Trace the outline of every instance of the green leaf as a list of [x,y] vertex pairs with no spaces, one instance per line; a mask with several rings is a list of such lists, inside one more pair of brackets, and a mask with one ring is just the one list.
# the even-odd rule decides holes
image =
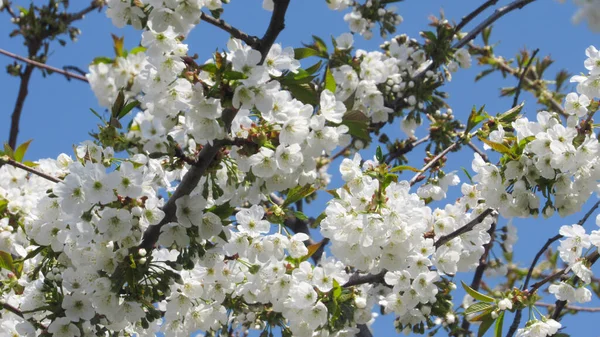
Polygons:
[[467,124],[465,131],[465,134],[469,132],[474,128],[482,121],[486,118],[482,115],[486,112],[484,110],[484,106],[482,107],[478,110],[477,111],[474,105],[468,119]]
[[483,78],[484,77],[494,72],[496,70],[492,68],[493,69],[488,69],[483,71],[477,75],[476,76],[474,80],[476,82]]
[[308,252],[305,256],[304,255],[301,259],[301,261],[306,261],[320,249],[324,242],[325,241],[320,241],[320,242],[307,246]]
[[120,111],[122,110],[125,103],[124,91],[120,90],[117,97],[114,102],[111,111],[112,112],[111,116],[116,118],[119,114]]
[[329,67],[327,67],[325,78],[325,83],[324,88],[328,90],[333,93],[335,93],[336,89],[336,83],[332,73]]
[[469,180],[471,184],[473,184],[473,180],[472,177],[466,168],[462,167],[461,168]]
[[501,311],[496,321],[494,332],[494,336],[497,337],[502,337],[502,332],[503,322],[505,311]]
[[302,102],[306,104],[316,105],[320,102],[318,102],[317,92],[310,85],[306,84],[288,84],[287,87],[294,97]]
[[383,163],[384,161],[384,159],[381,147],[379,145],[376,150],[376,159],[380,162],[378,163]]
[[148,49],[142,46],[138,46],[130,50],[129,54],[133,54],[133,55],[137,54],[141,52],[144,52]]
[[492,303],[495,302],[494,298],[484,295],[473,289],[462,281],[461,282],[461,283],[466,292],[472,297],[477,300],[484,302]]
[[113,41],[113,45],[116,57],[124,57],[126,56],[126,52],[124,50],[124,35],[123,37],[119,37],[113,34],[111,34]]
[[484,311],[488,309],[493,308],[493,305],[489,303],[485,302],[476,302],[470,306],[465,310],[465,314],[472,314],[472,313]]
[[104,122],[104,120],[102,116],[97,112],[94,109],[90,108],[90,111],[102,121]]
[[311,228],[318,228],[318,227],[322,221],[322,220],[326,218],[326,216],[327,216],[325,212],[322,212],[315,220],[311,225]]
[[305,221],[309,220],[309,218],[302,212],[298,211],[294,211],[293,213],[296,218],[300,220]]
[[111,64],[115,61],[114,60],[108,57],[100,56],[102,57],[97,57],[93,59],[92,64],[95,65],[103,63],[104,64]]
[[5,269],[9,271],[14,272],[14,267],[13,260],[11,254],[8,253],[3,251],[0,251],[0,269]]
[[370,141],[371,139],[369,131],[369,118],[362,112],[357,110],[353,110],[345,114],[343,118],[342,124],[347,126],[349,129],[349,134],[354,137],[364,140]]
[[134,108],[140,104],[140,102],[136,100],[133,101],[128,103],[123,107],[123,108],[118,115],[117,119],[121,119],[125,116]]
[[340,285],[334,277],[333,282],[333,297],[334,299],[338,299],[341,295],[342,293],[342,289]]
[[484,143],[491,147],[494,151],[504,154],[510,153],[510,149],[506,146],[504,144],[493,142],[485,138],[478,136],[479,139]]
[[411,166],[405,165],[400,165],[395,167],[390,170],[390,173],[394,173],[395,172],[408,170],[414,172],[421,172],[421,170],[417,168]]
[[294,58],[298,60],[299,60],[313,56],[317,56],[321,53],[319,51],[313,48],[307,47],[303,47],[299,48],[295,48],[294,51]]
[[314,193],[317,189],[309,184],[306,185],[302,186],[298,186],[292,189],[288,192],[287,197],[283,204],[280,206],[284,208]]
[[493,323],[494,323],[495,319],[491,318],[491,315],[488,315],[481,323],[478,332],[478,337],[483,337],[484,335],[489,329]]
[[31,139],[27,141],[18,146],[14,154],[14,160],[18,162],[22,162],[26,152],[29,146],[33,139]]
[[225,71],[223,75],[225,79],[230,80],[237,80],[246,79],[247,77],[246,75],[240,72],[228,70],[229,71]]
[[14,151],[10,146],[8,143],[4,143],[4,154],[12,159],[14,159]]
[[516,120],[519,114],[524,106],[525,102],[522,102],[522,103],[501,114],[498,115],[497,118],[502,121],[507,122],[511,122]]
[[203,71],[214,74],[218,71],[216,64],[212,63],[207,63],[199,67],[199,68],[202,72]]
[[315,35],[313,35],[314,44],[319,52],[322,54],[327,55],[328,53],[327,46],[325,42],[319,37]]
[[320,59],[319,61],[305,70],[307,73],[312,74],[316,73],[320,68],[322,64],[322,62]]

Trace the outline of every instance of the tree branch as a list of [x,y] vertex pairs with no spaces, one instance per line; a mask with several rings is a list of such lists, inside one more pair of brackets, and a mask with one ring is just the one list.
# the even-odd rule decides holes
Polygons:
[[270,49],[279,35],[281,31],[285,28],[285,15],[290,2],[290,0],[274,0],[274,8],[269,25],[264,35],[261,39],[255,49],[257,49],[262,54],[261,64],[263,63]]
[[72,78],[77,79],[84,82],[89,82],[87,78],[84,76],[66,71],[52,66],[47,65],[43,63],[32,60],[15,54],[2,49],[0,49],[0,54],[2,54],[15,59],[36,67],[45,69],[54,72],[64,75],[69,81]]
[[474,152],[480,155],[485,162],[489,162],[489,159],[487,155],[484,151],[480,149],[471,141],[470,140],[467,144]]
[[533,2],[536,0],[517,0],[503,7],[496,9],[494,13],[487,18],[476,27],[472,30],[464,37],[453,46],[453,48],[457,49],[462,47],[472,40],[481,32],[486,28],[505,15],[509,13],[514,10],[522,8],[528,4]]
[[358,273],[353,274],[350,278],[346,283],[341,286],[344,287],[349,287],[369,283],[380,283],[384,281],[385,274],[387,273],[387,269],[383,269],[380,273],[374,274],[369,273],[365,275],[361,275]]
[[[521,288],[523,290],[527,289],[535,267],[538,261],[546,250],[555,242],[563,237],[560,233],[549,239],[537,253],[529,268],[527,275]],[[522,315],[522,309],[516,311],[513,321],[506,336],[511,337],[513,336],[519,326]],[[540,287],[547,282],[563,274],[564,272],[564,268],[562,271],[549,275],[542,280],[532,285],[532,292]],[[577,225],[583,226],[588,219],[592,214],[600,205],[600,201],[597,201],[590,209],[578,222]]]
[[410,186],[413,186],[419,179],[422,173],[424,173],[435,164],[448,153],[457,148],[460,142],[460,140],[457,141],[446,148],[438,154],[432,159],[424,166],[422,168],[419,173],[415,174],[411,179],[409,182]]
[[518,101],[521,90],[522,89],[523,81],[525,77],[527,72],[528,72],[533,60],[539,51],[539,48],[534,50],[532,54],[524,68],[519,78],[518,84],[516,88],[515,96],[513,102],[512,108],[514,108],[518,105]]
[[462,18],[461,22],[455,27],[455,34],[459,33],[466,25],[485,10],[490,7],[496,4],[499,0],[488,0],[472,12]]
[[[560,316],[562,310],[566,307],[567,303],[567,301],[562,301],[558,300],[557,302],[556,300],[556,307],[554,312],[552,316],[552,319],[558,320]],[[590,264],[590,268],[598,259],[600,255],[597,249],[594,253],[586,258]],[[578,282],[579,278],[575,276],[574,283],[575,284]]]
[[12,166],[26,171],[43,178],[49,181],[56,183],[60,182],[61,180],[57,178],[44,173],[34,169],[21,163],[9,158],[0,157],[0,167],[5,164],[11,165]]
[[[160,230],[165,224],[176,220],[176,200],[182,197],[190,194],[197,185],[199,181],[213,161],[215,157],[223,145],[220,140],[215,140],[212,145],[207,145],[201,150],[195,163],[184,176],[173,194],[163,208],[165,215],[162,221],[158,224],[150,227],[144,232],[142,241],[138,248],[143,248],[148,251],[153,249],[160,235]],[[274,8],[271,20],[266,32],[256,48],[261,53],[262,57],[260,64],[262,64],[275,40],[284,27],[285,16],[290,0],[274,0]],[[233,110],[231,118],[233,119],[238,112]]]
[[[496,221],[494,221],[487,233],[490,235],[490,242],[484,246],[484,252],[480,259],[479,264],[476,269],[470,287],[475,290],[479,290],[483,275],[487,266],[487,262],[489,254],[493,246],[494,242],[494,234],[496,227]],[[461,329],[466,332],[469,331],[470,323],[465,315],[461,327]]]
[[385,162],[389,164],[395,159],[400,157],[410,152],[417,146],[428,141],[430,139],[430,135],[428,135],[420,139],[408,142],[407,142],[405,146],[401,148],[396,151],[388,153],[385,159]]
[[15,150],[16,146],[19,127],[20,119],[25,100],[28,94],[28,87],[31,76],[35,66],[27,65],[24,71],[20,76],[20,84],[18,93],[11,119],[10,131],[8,145]]
[[200,19],[204,21],[223,30],[228,33],[235,38],[239,39],[245,42],[247,45],[252,46],[256,44],[259,40],[256,36],[251,36],[232,26],[228,24],[222,19],[217,19],[203,12],[202,11]]
[[[600,312],[600,307],[585,307],[579,306],[567,305],[563,307],[565,308],[563,309],[581,312]],[[535,306],[545,307],[549,309],[550,310],[555,310],[557,306],[554,304],[540,302],[536,302],[538,303],[535,303]]]
[[463,226],[451,233],[447,235],[441,237],[435,242],[434,247],[438,248],[446,243],[459,236],[470,231],[477,225],[483,221],[487,216],[492,214],[495,211],[491,208],[488,208],[479,215],[464,226]]

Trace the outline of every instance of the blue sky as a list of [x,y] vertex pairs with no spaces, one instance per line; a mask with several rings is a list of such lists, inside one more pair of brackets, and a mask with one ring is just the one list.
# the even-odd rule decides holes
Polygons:
[[[101,111],[91,90],[86,84],[75,80],[68,82],[63,76],[55,75],[44,78],[36,70],[29,87],[29,93],[23,112],[18,143],[33,139],[26,159],[31,160],[48,157],[55,157],[62,152],[72,154],[72,146],[90,138],[88,132],[95,130],[99,120],[90,112],[90,108]],[[499,43],[495,53],[509,58],[523,48],[540,49],[539,56],[551,55],[556,62],[547,73],[552,75],[563,67],[574,73],[584,72],[585,48],[598,42],[599,35],[592,33],[583,25],[573,25],[570,20],[576,9],[571,3],[561,5],[556,1],[540,0],[518,11],[512,12],[495,24],[491,40]],[[111,33],[125,37],[126,48],[132,48],[140,42],[140,32],[129,29],[116,29],[104,13],[93,13],[75,25],[83,31],[78,42],[61,48],[57,43],[52,46],[48,64],[58,67],[70,65],[85,69],[92,59],[100,55],[113,56]],[[276,41],[286,46],[300,47],[302,42],[309,43],[313,34],[327,39],[331,35],[336,36],[349,30],[342,14],[328,9],[324,0],[293,0],[289,8],[285,29]],[[481,68],[474,67],[454,74],[453,79],[444,89],[450,94],[449,102],[458,118],[465,120],[472,106],[486,105],[487,112],[495,113],[507,110],[512,105],[512,99],[500,98],[498,88],[515,85],[516,79],[492,75],[477,83],[472,80]],[[438,15],[441,8],[449,20],[457,21],[484,1],[470,0],[450,1],[434,0],[406,0],[397,4],[404,21],[398,28],[398,32],[417,38],[420,30],[426,30],[430,14]],[[579,216],[563,219],[556,217],[549,220],[533,219],[515,221],[520,237],[515,249],[516,261],[526,266],[548,238],[556,233],[561,225],[576,223]],[[262,1],[234,0],[226,9],[223,18],[232,25],[252,35],[262,36],[271,16],[261,8]],[[197,53],[202,61],[216,49],[224,49],[228,34],[202,22],[187,39],[191,54]],[[1,72],[0,78],[0,138],[4,143],[8,138],[10,119],[18,89],[18,79]],[[565,318],[563,322],[571,336],[598,336],[593,315],[583,313],[574,318]],[[5,11],[0,16],[0,48],[25,56],[26,52],[21,39],[7,37],[14,28]],[[466,149],[449,157],[450,169],[469,168],[473,153]],[[392,317],[380,317],[374,327],[374,335],[393,335]],[[538,107],[530,94],[523,93],[521,97],[526,103],[524,111],[529,118],[533,118]],[[322,211],[327,198],[325,194],[307,208],[308,214],[315,215]],[[369,41],[354,37],[358,48],[376,49],[382,40],[377,38]],[[415,158],[414,167],[421,166],[422,153],[417,149],[411,158]],[[82,8],[89,1],[71,1],[72,10]],[[466,28],[471,28],[492,12],[488,10]],[[0,63],[2,67],[14,61],[1,55]],[[334,178],[332,186],[338,187],[341,180]],[[599,306],[600,302],[596,299],[588,306]],[[335,177],[337,164],[329,170]],[[424,128],[416,133],[422,137],[425,133]],[[388,130],[400,131],[396,124]],[[586,227],[594,227],[592,217]],[[450,193],[451,199],[457,195],[456,190]],[[505,332],[509,323],[513,319],[506,319]],[[16,0],[20,6],[29,2]],[[362,157],[372,156],[372,150]],[[470,280],[471,276],[465,275],[464,280]],[[500,6],[509,1],[499,1]]]

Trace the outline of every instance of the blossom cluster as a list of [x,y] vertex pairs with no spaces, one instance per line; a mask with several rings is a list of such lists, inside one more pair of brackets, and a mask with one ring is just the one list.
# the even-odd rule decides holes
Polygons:
[[424,321],[437,299],[438,283],[442,276],[470,270],[477,266],[479,259],[484,252],[483,246],[491,240],[488,231],[493,221],[493,216],[487,216],[470,231],[438,246],[436,241],[472,221],[487,208],[480,200],[477,190],[466,184],[462,187],[467,193],[454,204],[449,204],[443,209],[431,210],[418,195],[410,192],[410,184],[406,181],[392,182],[385,186],[385,177],[380,170],[386,166],[370,160],[362,162],[358,153],[352,160],[344,158],[339,171],[347,185],[336,190],[336,198],[330,201],[325,211],[326,216],[320,224],[322,234],[331,240],[333,254],[340,257],[342,262],[363,273],[385,273],[385,283],[393,288],[384,290],[379,304],[397,315],[399,325],[405,327],[416,326]]
[[347,0],[326,0],[328,7],[333,10],[341,11],[345,10],[349,7],[352,7],[352,12],[345,14],[344,19],[348,24],[351,31],[360,35],[369,41],[373,36],[373,29],[378,23],[380,26],[380,35],[385,38],[387,34],[395,32],[395,27],[403,22],[403,17],[395,13],[396,9],[394,6],[387,7],[385,1],[375,0],[367,0],[362,4],[357,1]]

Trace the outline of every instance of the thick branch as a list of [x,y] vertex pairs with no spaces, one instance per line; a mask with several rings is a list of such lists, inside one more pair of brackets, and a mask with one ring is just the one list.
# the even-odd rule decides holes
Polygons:
[[371,274],[361,275],[358,273],[353,274],[350,278],[349,281],[345,283],[342,287],[349,287],[369,283],[380,283],[384,281],[385,274],[387,273],[386,268],[377,274]]
[[251,36],[232,26],[227,23],[221,19],[217,19],[205,13],[201,13],[201,20],[202,20],[221,29],[225,31],[235,38],[239,39],[243,41],[248,45],[251,46],[257,43],[259,40],[256,36]]
[[213,145],[207,145],[201,150],[195,163],[184,176],[174,193],[163,207],[163,211],[165,215],[161,222],[157,225],[151,226],[146,230],[143,236],[142,242],[138,248],[143,248],[149,251],[153,249],[159,237],[161,227],[168,223],[176,221],[176,202],[179,198],[190,194],[194,189],[212,162],[217,153],[220,151],[221,145],[217,140]]
[[81,81],[88,82],[88,79],[84,76],[66,71],[52,66],[47,65],[43,63],[32,60],[12,53],[2,49],[0,49],[0,54],[2,54],[15,59],[36,67],[41,68],[57,73],[64,75],[69,81],[72,78],[77,79]]
[[274,0],[274,8],[269,25],[264,35],[261,40],[260,40],[256,49],[262,54],[261,65],[264,61],[269,51],[282,30],[285,28],[285,15],[290,2],[290,0]]
[[12,115],[11,120],[9,139],[8,143],[11,148],[15,149],[16,147],[17,139],[19,128],[20,119],[24,104],[26,98],[28,94],[28,87],[31,76],[35,66],[28,65],[20,76],[20,83],[19,90]]
[[[163,219],[159,224],[149,227],[145,232],[143,236],[142,243],[138,246],[147,250],[153,249],[159,237],[161,228],[167,223],[172,222],[176,220],[176,200],[191,193],[198,183],[208,168],[223,145],[220,141],[216,140],[212,145],[206,145],[201,151],[195,163],[185,175],[175,191],[163,208],[165,215]],[[261,52],[262,56],[261,65],[278,35],[284,27],[285,14],[287,10],[290,0],[275,0],[274,5],[274,9],[270,23],[264,36],[260,41],[257,50]],[[233,119],[238,111],[233,111],[231,118]]]
[[451,233],[447,235],[441,237],[435,242],[434,247],[438,248],[446,243],[459,236],[470,231],[477,225],[483,221],[486,217],[494,212],[493,208],[488,208],[479,215],[464,226],[463,226]]

